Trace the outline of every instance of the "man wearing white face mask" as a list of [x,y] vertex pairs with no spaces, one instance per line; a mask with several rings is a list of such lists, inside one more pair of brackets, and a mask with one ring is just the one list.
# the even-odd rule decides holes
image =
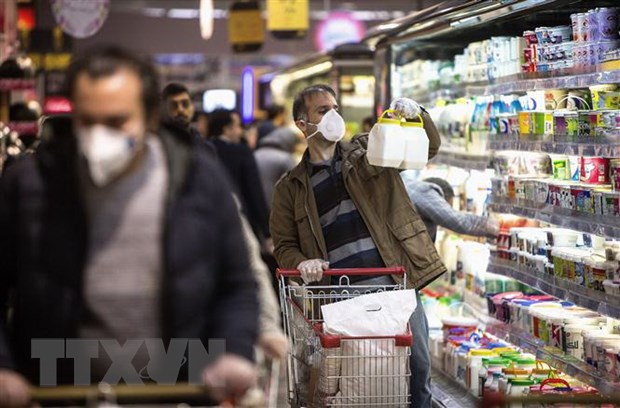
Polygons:
[[[257,335],[258,303],[240,218],[226,174],[219,164],[186,132],[177,128],[157,128],[160,99],[156,68],[133,53],[117,48],[95,49],[73,61],[67,73],[67,86],[73,107],[73,121],[44,140],[36,154],[14,164],[0,180],[0,406],[28,406],[28,381],[36,385],[42,381],[40,362],[31,349],[31,339],[116,339],[122,351],[100,348],[89,360],[90,381],[96,384],[106,378],[112,364],[131,365],[136,373],[124,370],[122,379],[130,383],[157,381],[150,354],[145,340],[162,340],[167,350],[171,339],[199,340],[205,347],[210,339],[225,339],[226,352],[192,374],[188,363],[178,369],[179,376],[165,381],[201,381],[210,387],[214,400],[241,396],[255,381],[256,372],[252,361]],[[67,343],[67,357],[54,360],[58,384],[84,383],[84,376],[77,379]],[[129,343],[140,345],[136,350],[123,348]]]
[[[369,164],[366,158],[367,135],[356,136],[351,143],[340,142],[345,132],[345,122],[339,114],[335,91],[325,85],[314,85],[298,93],[293,105],[293,116],[296,124],[306,137],[309,146],[300,164],[284,176],[275,187],[270,225],[275,248],[274,254],[281,268],[299,268],[306,283],[319,281],[323,284],[331,283],[322,276],[326,268],[360,268],[404,266],[408,275],[408,288],[421,288],[446,271],[420,217],[411,203],[397,169],[377,167]],[[412,372],[410,388],[413,408],[427,408],[431,407],[430,380],[430,359],[428,351],[426,318],[418,297],[418,306],[410,321],[414,340],[411,362]],[[395,100],[393,108],[410,119],[421,113],[430,142],[429,159],[436,155],[440,143],[439,135],[429,115],[410,99]],[[392,276],[372,278],[351,277],[351,283],[386,284],[393,284]]]

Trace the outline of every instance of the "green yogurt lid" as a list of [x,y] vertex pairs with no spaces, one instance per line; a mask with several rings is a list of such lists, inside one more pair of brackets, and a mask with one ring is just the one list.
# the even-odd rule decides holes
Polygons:
[[534,380],[522,379],[509,379],[509,383],[513,385],[514,386],[530,386],[535,384],[535,382]]

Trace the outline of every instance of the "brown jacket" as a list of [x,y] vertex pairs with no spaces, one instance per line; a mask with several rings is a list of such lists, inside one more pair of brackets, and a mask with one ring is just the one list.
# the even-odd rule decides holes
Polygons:
[[[369,164],[366,158],[367,135],[355,136],[351,143],[340,143],[342,158],[342,175],[346,189],[365,222],[386,266],[405,266],[408,278],[408,287],[421,288],[445,272],[446,270],[439,257],[424,224],[410,200],[397,169],[378,167]],[[309,177],[306,160],[302,160],[296,167],[284,176],[275,187],[270,224],[271,232],[275,247],[274,254],[281,268],[296,268],[300,262],[309,259],[328,259],[326,247]],[[425,112],[424,117],[425,129],[430,141],[429,158],[435,157],[440,145],[440,138],[430,117]]]

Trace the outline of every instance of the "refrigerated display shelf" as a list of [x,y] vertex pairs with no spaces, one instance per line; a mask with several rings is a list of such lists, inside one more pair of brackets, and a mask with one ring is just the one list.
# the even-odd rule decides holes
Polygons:
[[613,295],[582,286],[570,281],[547,274],[542,274],[538,271],[519,264],[513,261],[492,258],[489,263],[487,270],[492,273],[509,277],[528,285],[535,289],[560,299],[572,302],[580,306],[596,311],[601,314],[615,318],[620,319],[620,296]]
[[610,375],[599,373],[595,368],[576,358],[565,354],[560,349],[544,345],[543,341],[523,331],[508,324],[489,318],[492,321],[486,324],[485,331],[497,337],[515,345],[535,355],[537,359],[545,362],[554,368],[580,381],[596,388],[604,395],[612,394],[620,392],[620,383],[616,382]]
[[601,138],[586,137],[571,141],[556,138],[550,141],[534,140],[489,140],[487,145],[489,150],[497,151],[508,150],[527,151],[531,152],[546,153],[587,156],[620,157],[620,143],[617,138],[613,141],[609,138]]
[[538,220],[550,224],[591,234],[612,238],[620,238],[620,217],[589,214],[546,204],[537,204],[530,201],[520,200],[516,201],[497,197],[493,197],[493,201],[489,206],[490,211],[498,213],[512,214],[519,216]]
[[465,86],[467,96],[498,95],[516,93],[524,93],[528,91],[550,89],[562,89],[583,88],[599,84],[614,83],[620,83],[620,70],[607,71],[544,78],[537,78],[523,79],[521,75],[509,78],[501,78],[502,83],[491,84],[484,86]]
[[490,166],[490,155],[474,155],[466,153],[449,151],[442,151],[440,150],[436,156],[428,163],[433,164],[440,164],[462,168],[467,169],[483,171]]

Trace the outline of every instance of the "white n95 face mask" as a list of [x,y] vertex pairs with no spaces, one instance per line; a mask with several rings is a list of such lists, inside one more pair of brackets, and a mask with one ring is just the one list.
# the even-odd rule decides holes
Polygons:
[[77,127],[76,131],[79,149],[86,158],[90,175],[93,182],[96,186],[101,187],[107,184],[127,168],[135,155],[136,149],[136,141],[122,132],[103,125],[96,125],[88,127]]
[[317,127],[316,131],[307,137],[307,140],[320,132],[326,140],[333,142],[338,142],[344,137],[346,130],[345,122],[341,116],[333,109],[332,109],[326,113],[318,124],[308,123]]

